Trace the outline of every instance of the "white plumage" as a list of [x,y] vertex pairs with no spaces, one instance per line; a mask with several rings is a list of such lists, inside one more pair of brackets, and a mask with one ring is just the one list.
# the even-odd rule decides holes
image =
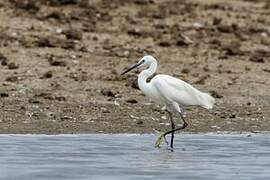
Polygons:
[[181,80],[168,75],[162,75],[164,74],[156,75],[148,84],[146,81],[156,70],[157,66],[157,62],[154,57],[150,56],[144,56],[139,62],[145,61],[139,66],[147,65],[150,67],[139,74],[138,81],[139,87],[142,92],[153,100],[169,108],[173,106],[176,109],[167,109],[170,110],[177,110],[179,113],[179,108],[175,107],[176,106],[195,105],[203,107],[207,109],[211,109],[215,102],[214,98],[209,95],[209,94],[201,92],[195,88],[191,85]]
[[185,123],[183,129],[188,125],[183,118],[182,113],[181,107],[187,105],[200,106],[204,108],[209,109],[213,108],[215,101],[213,97],[206,93],[202,92],[195,88],[191,85],[181,80],[168,75],[162,75],[164,74],[157,75],[149,82],[147,82],[147,78],[148,78],[154,74],[157,68],[157,62],[155,58],[149,55],[143,57],[140,61],[122,73],[122,75],[137,67],[146,65],[148,68],[142,71],[139,75],[138,80],[138,84],[141,91],[147,96],[158,103],[164,106],[170,114],[171,121],[172,125],[172,131],[165,132],[164,139],[166,134],[172,133],[171,148],[173,141],[173,133],[175,130],[174,125],[171,114],[172,112],[176,112],[180,113],[181,117]]

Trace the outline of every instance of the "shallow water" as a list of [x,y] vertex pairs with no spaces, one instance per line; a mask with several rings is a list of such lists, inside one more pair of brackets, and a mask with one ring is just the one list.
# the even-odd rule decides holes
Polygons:
[[59,180],[88,179],[98,180],[105,179],[184,179],[264,179],[270,179],[270,134],[252,134],[250,138],[245,134],[185,134],[177,135],[175,139],[175,152],[170,152],[164,147],[160,149],[156,149],[152,146],[158,136],[152,135],[137,135],[93,134],[87,135],[59,135],[55,136],[41,135],[0,135],[0,179],[11,180],[15,179],[26,180],[55,179]]

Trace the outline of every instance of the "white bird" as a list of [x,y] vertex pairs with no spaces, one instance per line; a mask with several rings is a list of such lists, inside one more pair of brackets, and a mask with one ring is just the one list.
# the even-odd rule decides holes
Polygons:
[[[182,106],[189,106],[191,105],[196,106],[200,106],[207,109],[211,109],[215,103],[215,99],[207,93],[204,93],[195,88],[191,85],[181,80],[168,75],[161,74],[154,76],[150,82],[147,82],[147,79],[155,73],[157,68],[157,60],[153,56],[147,55],[140,59],[138,63],[135,64],[120,74],[123,75],[135,68],[143,66],[147,66],[148,68],[142,71],[138,76],[138,84],[141,91],[147,96],[151,99],[160,104],[164,106],[165,109],[169,114],[171,125],[171,130],[161,134],[157,140],[155,146],[159,147],[163,140],[164,139],[168,146],[168,144],[166,137],[167,134],[171,134],[171,139],[170,146],[172,150],[173,148],[174,132],[186,128],[188,125],[183,116],[183,110]],[[176,128],[174,122],[172,115],[173,111],[174,112],[178,113],[183,121],[183,126]]]

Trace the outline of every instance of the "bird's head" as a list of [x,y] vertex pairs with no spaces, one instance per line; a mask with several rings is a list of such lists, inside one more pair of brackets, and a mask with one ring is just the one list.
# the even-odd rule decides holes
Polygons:
[[156,59],[152,56],[151,55],[147,55],[145,56],[138,61],[138,62],[127,69],[120,74],[123,75],[132,70],[133,69],[146,65],[147,66],[149,66],[154,63],[157,63]]

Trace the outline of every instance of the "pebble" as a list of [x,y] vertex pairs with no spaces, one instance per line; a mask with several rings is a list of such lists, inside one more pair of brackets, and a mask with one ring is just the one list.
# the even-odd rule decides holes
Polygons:
[[195,81],[196,84],[205,84],[205,81],[208,79],[209,75],[204,75],[200,77],[199,76],[198,80]]
[[187,74],[190,72],[190,69],[186,68],[183,68],[181,72]]
[[105,88],[101,90],[101,93],[105,96],[111,97],[115,97],[115,93],[113,92],[109,89],[108,89]]
[[61,120],[65,120],[72,119],[74,118],[71,116],[63,116],[62,115]]
[[81,31],[74,29],[71,29],[63,31],[63,35],[64,33],[66,37],[68,39],[78,40],[82,40],[82,38],[83,36]]
[[8,69],[13,70],[14,69],[18,69],[20,67],[18,65],[12,62],[8,64]]
[[216,129],[221,129],[219,128],[221,127],[217,126],[213,125],[215,126],[211,126],[211,128]]
[[193,27],[195,27],[197,29],[202,29],[204,26],[202,23],[196,22],[194,24],[193,22]]
[[0,61],[2,66],[4,66],[8,64],[8,60],[7,59],[4,55],[0,53]]
[[116,106],[120,106],[120,103],[119,102],[115,100],[114,103]]
[[143,122],[142,120],[138,120],[137,119],[136,124],[140,125],[144,123]]
[[261,49],[262,50],[258,49],[260,50],[256,50],[252,52],[249,58],[250,61],[254,62],[263,63],[265,62],[265,58],[268,57],[270,57],[270,51],[266,51]]
[[148,4],[153,3],[153,0],[135,0],[135,2],[134,0],[135,4],[143,5],[147,5]]
[[11,77],[7,77],[6,80],[6,81],[11,82],[15,82],[19,80],[20,79],[16,76],[9,76]]
[[135,99],[127,99],[126,102],[131,104],[135,104],[139,102]]
[[136,36],[140,36],[144,33],[140,30],[142,29],[137,28],[133,28],[133,29],[128,30],[128,34],[131,35]]
[[110,112],[107,108],[103,107],[101,109],[102,114],[103,113],[110,113]]
[[0,97],[3,97],[1,98],[5,97],[9,97],[9,94],[4,92],[2,93],[0,93]]
[[222,18],[216,17],[213,18],[213,23],[211,24],[215,25],[219,25],[222,21]]
[[52,78],[53,74],[52,71],[48,71],[44,73],[42,77],[43,78]]
[[56,60],[51,60],[49,61],[50,65],[55,66],[62,66],[63,67],[67,65],[68,64],[64,61]]
[[63,31],[63,29],[59,28],[56,29],[56,34],[61,34]]
[[236,118],[236,115],[234,114],[230,114],[229,118],[232,118],[230,119],[235,118]]
[[215,98],[222,98],[224,97],[214,90],[212,90],[208,92],[212,95],[210,96],[213,96]]

